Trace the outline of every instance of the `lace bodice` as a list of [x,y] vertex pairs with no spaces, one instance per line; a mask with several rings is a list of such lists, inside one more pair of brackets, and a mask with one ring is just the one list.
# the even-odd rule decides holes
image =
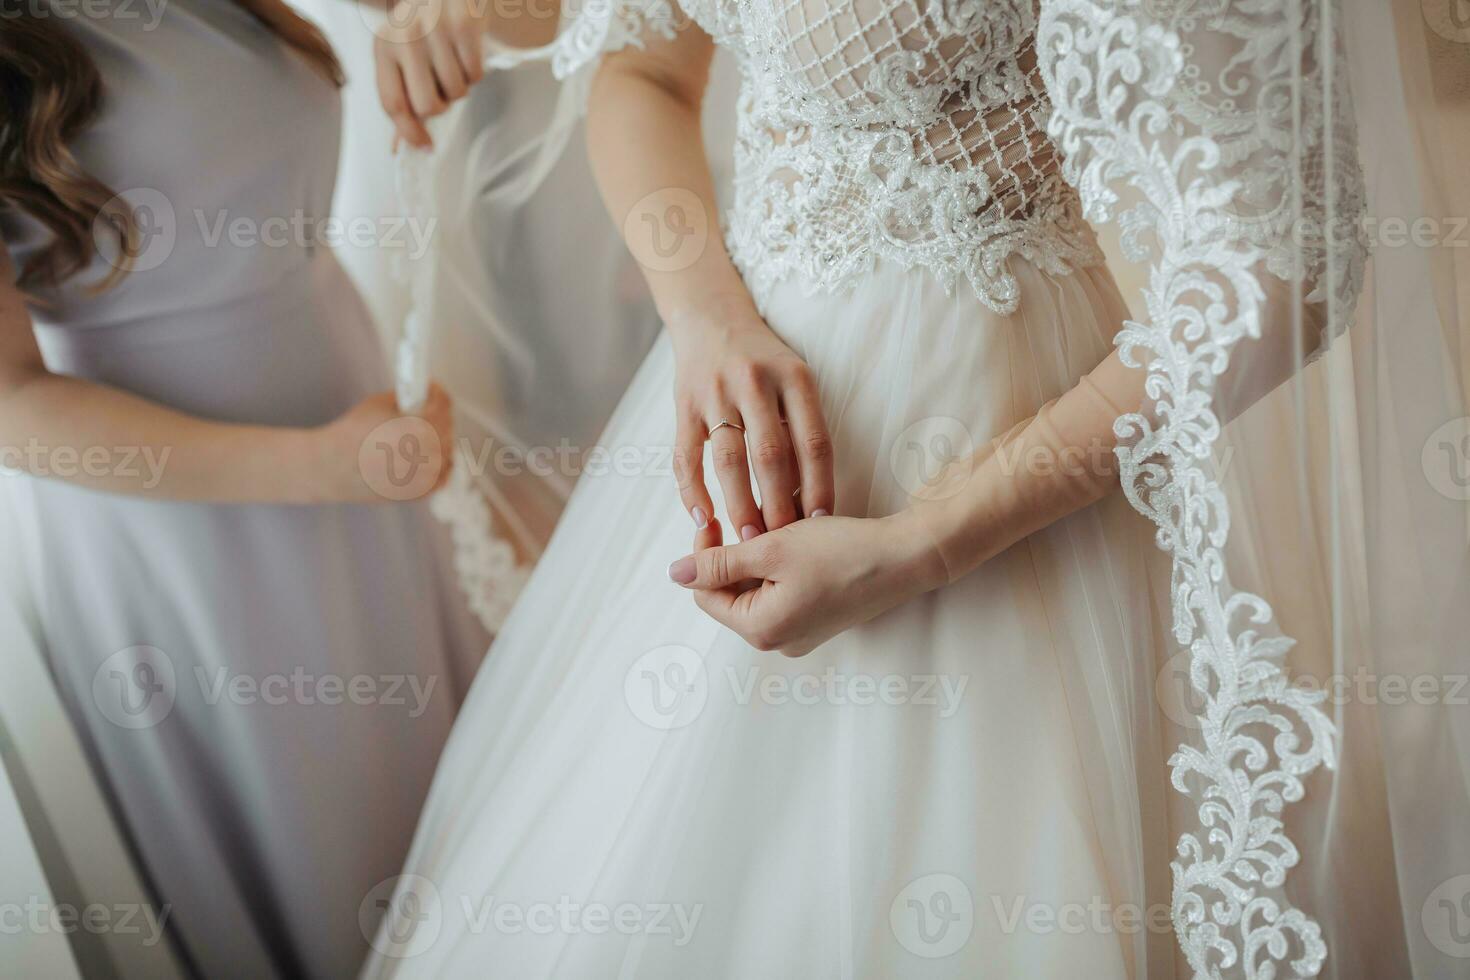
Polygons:
[[1034,0],[685,0],[686,13],[737,59],[742,74],[735,152],[735,198],[725,222],[729,251],[758,299],[775,282],[795,272],[810,289],[841,289],[861,277],[878,258],[929,270],[946,285],[967,282],[987,306],[1002,313],[1015,310],[1019,290],[1006,265],[1017,254],[1055,274],[1102,260],[1073,190],[1061,175],[1057,150],[1044,133],[1051,108],[1036,69]]

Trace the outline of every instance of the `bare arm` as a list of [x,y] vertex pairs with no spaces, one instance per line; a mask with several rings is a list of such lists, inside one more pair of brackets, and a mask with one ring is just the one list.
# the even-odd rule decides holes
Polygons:
[[14,286],[10,259],[0,247],[0,464],[94,489],[166,499],[218,502],[308,503],[336,500],[379,500],[358,464],[358,447],[369,432],[396,415],[389,401],[370,400],[330,425],[319,428],[286,428],[220,423],[187,415],[108,385],[56,374],[45,368],[21,292]]
[[670,39],[648,38],[644,48],[631,48],[606,56],[593,83],[588,108],[588,150],[606,206],[643,270],[673,343],[677,366],[675,467],[683,503],[699,528],[715,516],[703,471],[704,444],[708,440],[733,529],[744,540],[802,517],[830,513],[834,508],[831,442],[809,367],[764,324],[719,235],[714,189],[700,131],[700,107],[713,54],[713,41],[691,26]]
[[[631,234],[626,244],[639,259],[663,320],[675,323],[683,316],[719,304],[731,310],[755,310],[749,294],[715,230],[716,197],[701,135],[701,107],[714,50],[713,42],[701,31],[687,28],[672,41],[650,40],[645,49],[630,49],[608,55],[595,77],[589,99],[587,126],[589,156],[599,188],[614,223]],[[701,214],[689,216],[703,225],[704,242],[685,242],[689,255],[675,258],[678,268],[664,272],[643,261],[648,245],[643,222],[626,220],[640,204],[662,224],[661,204],[676,202],[696,201]]]

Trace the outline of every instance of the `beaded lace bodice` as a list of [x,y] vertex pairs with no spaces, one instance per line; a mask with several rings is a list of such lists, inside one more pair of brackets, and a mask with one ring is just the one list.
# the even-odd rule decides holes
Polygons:
[[1057,150],[1044,133],[1051,109],[1036,68],[1034,42],[1036,11],[1029,0],[686,0],[686,12],[738,61],[742,76],[735,153],[735,198],[727,218],[727,245],[755,295],[793,272],[811,289],[840,289],[862,276],[877,258],[932,271],[948,288],[966,280],[986,305],[999,312],[1014,311],[1019,295],[1007,261],[1017,254],[1056,274],[1102,259],[1072,189],[1061,175]]

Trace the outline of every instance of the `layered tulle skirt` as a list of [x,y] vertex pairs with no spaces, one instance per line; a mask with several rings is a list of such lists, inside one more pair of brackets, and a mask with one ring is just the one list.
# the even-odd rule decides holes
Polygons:
[[[1163,976],[1172,970],[1162,740],[1153,726],[1155,672],[1162,659],[1167,568],[1143,520],[1117,495],[1032,536],[953,585],[906,604],[794,661],[758,651],[705,616],[666,574],[667,563],[689,551],[694,531],[671,478],[673,360],[666,337],[652,351],[602,438],[606,467],[587,470],[548,549],[477,680],[441,763],[403,876],[383,883],[369,904],[388,909],[367,977],[702,978]],[[963,289],[949,295],[927,272],[882,265],[855,290],[832,296],[786,281],[763,304],[767,321],[814,369],[836,448],[838,513],[879,517],[904,507],[950,457],[964,455],[1031,414],[1105,358],[1126,311],[1109,275],[1099,268],[1054,277],[1016,260],[1020,310],[999,316]]]

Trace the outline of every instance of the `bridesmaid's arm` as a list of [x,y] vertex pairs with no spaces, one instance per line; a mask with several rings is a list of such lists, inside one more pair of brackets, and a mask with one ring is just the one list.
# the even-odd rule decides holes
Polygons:
[[[398,441],[378,428],[385,424],[405,426],[405,434],[422,435],[423,421],[399,419],[390,393],[373,397],[325,427],[300,429],[219,423],[184,414],[112,386],[52,373],[44,365],[21,292],[13,284],[13,270],[4,249],[0,247],[0,465],[94,489],[160,499],[218,502],[302,504],[335,501],[373,502],[388,499],[373,488],[388,488],[396,500],[411,495],[388,479],[386,467],[396,462],[373,452],[360,452],[369,434],[393,447]],[[424,412],[446,452],[450,445],[448,400],[438,391]],[[421,495],[448,477],[447,455],[424,467],[410,489]]]

